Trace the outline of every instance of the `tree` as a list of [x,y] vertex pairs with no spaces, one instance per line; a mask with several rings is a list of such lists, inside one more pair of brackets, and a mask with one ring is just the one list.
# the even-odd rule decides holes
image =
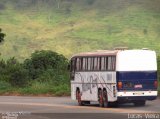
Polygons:
[[0,63],[0,82],[6,82],[10,84],[12,85],[10,86],[17,87],[22,87],[27,86],[29,80],[28,75],[28,70],[25,69],[22,64],[18,62],[18,60],[13,57],[13,58],[8,59],[7,61],[1,60]]
[[54,71],[57,71],[59,73],[63,72],[63,74],[66,70],[68,65],[68,61],[64,56],[59,54],[55,52],[42,50],[43,51],[36,51],[31,55],[31,59],[26,59],[24,62],[24,66],[28,71],[31,79],[35,79],[39,77],[46,72],[48,72],[48,70],[56,70],[51,72],[53,73],[57,73]]
[[4,37],[6,36],[3,32],[2,34],[2,29],[0,27],[0,43],[4,41]]

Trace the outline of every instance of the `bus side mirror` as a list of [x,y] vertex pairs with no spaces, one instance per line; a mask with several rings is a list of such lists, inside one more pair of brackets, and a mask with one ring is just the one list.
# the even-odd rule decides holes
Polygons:
[[72,72],[71,76],[71,80],[74,80],[74,74]]

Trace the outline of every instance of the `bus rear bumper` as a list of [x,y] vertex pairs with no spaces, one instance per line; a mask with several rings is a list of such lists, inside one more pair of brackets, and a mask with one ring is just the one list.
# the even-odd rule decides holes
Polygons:
[[127,102],[139,100],[155,100],[157,98],[158,92],[159,91],[126,91],[128,92],[121,91],[120,93],[119,91],[117,97],[118,101],[122,102],[120,101],[125,101],[123,102],[127,101]]
[[118,102],[132,102],[138,100],[136,101],[141,100],[151,100],[149,101],[154,100],[158,97],[156,96],[131,96],[129,97],[120,97],[116,98],[118,99]]

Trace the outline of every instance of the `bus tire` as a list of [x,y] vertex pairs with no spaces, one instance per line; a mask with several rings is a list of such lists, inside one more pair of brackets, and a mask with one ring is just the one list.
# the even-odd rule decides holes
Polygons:
[[78,103],[79,106],[83,106],[84,104],[82,100],[81,99],[81,94],[79,90],[76,91],[76,96]]
[[103,92],[103,97],[104,105],[105,109],[107,107],[109,107],[108,96],[107,95],[107,91],[105,89]]
[[114,108],[118,107],[118,102],[116,101],[114,102],[109,102],[109,107],[116,107]]
[[134,105],[137,106],[145,106],[146,102],[145,100],[138,100],[134,102]]
[[90,101],[83,101],[84,104],[89,105],[90,103]]
[[99,90],[98,93],[98,97],[99,105],[100,107],[104,107],[103,94],[102,90]]

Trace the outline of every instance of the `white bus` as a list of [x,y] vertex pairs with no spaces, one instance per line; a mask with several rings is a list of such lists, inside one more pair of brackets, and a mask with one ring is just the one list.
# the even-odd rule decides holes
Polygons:
[[149,50],[114,50],[110,51],[106,50],[104,51],[90,52],[77,54],[72,57],[70,62],[71,88],[71,97],[73,100],[77,100],[79,105],[90,104],[91,101],[95,101],[99,102],[99,107],[107,107],[111,105],[116,105],[119,103],[131,102],[138,106],[142,106],[145,105],[146,100],[155,100],[157,96],[157,89],[158,85],[157,76],[157,69],[156,52]]

